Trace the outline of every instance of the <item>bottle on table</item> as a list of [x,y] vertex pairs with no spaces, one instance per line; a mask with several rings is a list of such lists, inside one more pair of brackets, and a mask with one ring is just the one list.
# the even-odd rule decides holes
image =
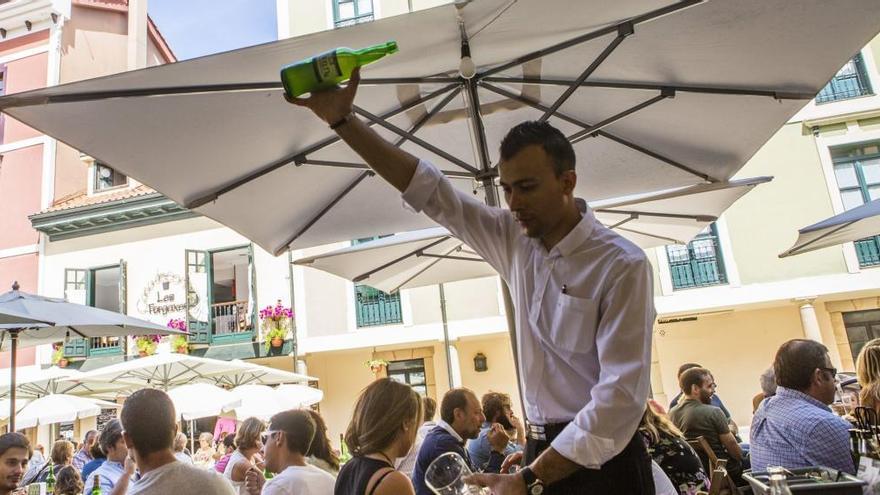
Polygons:
[[45,481],[47,493],[53,493],[56,480],[54,470],[54,464],[50,463],[47,476]]
[[390,41],[357,50],[345,47],[337,48],[285,66],[281,70],[281,80],[286,93],[291,97],[297,97],[310,92],[331,88],[349,79],[354,69],[373,62],[387,55],[397,52],[398,48],[396,41]]
[[768,473],[770,474],[769,485],[770,490],[768,495],[792,495],[792,493],[787,482],[784,468],[780,467],[768,467]]
[[102,495],[102,491],[100,485],[99,475],[95,474],[93,478],[93,487],[89,495]]
[[345,443],[343,434],[340,434],[340,452],[339,461],[341,466],[346,462],[350,460],[352,456],[348,451],[346,443]]

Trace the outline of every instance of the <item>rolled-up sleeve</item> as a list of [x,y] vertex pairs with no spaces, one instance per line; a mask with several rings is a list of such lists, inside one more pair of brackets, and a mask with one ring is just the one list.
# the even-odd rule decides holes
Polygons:
[[632,438],[644,413],[649,389],[651,340],[653,323],[656,315],[653,303],[653,281],[650,263],[642,255],[620,258],[618,273],[603,296],[600,306],[601,312],[596,335],[596,342],[600,371],[599,382],[592,388],[589,402],[551,444],[554,449],[569,460],[591,469],[597,469],[623,450]]
[[456,237],[472,248],[505,278],[511,265],[510,254],[511,246],[517,233],[515,224],[509,212],[503,209],[488,206],[475,197],[457,189],[441,171],[426,161],[420,161],[409,185],[402,195],[404,201],[417,212],[423,212],[439,224],[445,227]]

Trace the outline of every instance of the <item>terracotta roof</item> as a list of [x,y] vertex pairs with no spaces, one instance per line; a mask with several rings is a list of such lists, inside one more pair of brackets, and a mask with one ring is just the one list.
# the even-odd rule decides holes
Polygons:
[[61,199],[54,204],[49,208],[40,213],[48,213],[80,207],[113,202],[147,195],[157,193],[154,189],[144,185],[138,185],[132,188],[126,188],[111,192],[95,194],[91,196],[82,191]]

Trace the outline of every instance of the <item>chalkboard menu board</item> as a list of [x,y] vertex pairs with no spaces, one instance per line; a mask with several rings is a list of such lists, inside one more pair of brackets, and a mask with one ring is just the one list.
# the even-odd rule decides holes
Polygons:
[[117,409],[102,409],[100,414],[97,417],[97,428],[98,432],[103,431],[105,425],[110,421],[117,418]]

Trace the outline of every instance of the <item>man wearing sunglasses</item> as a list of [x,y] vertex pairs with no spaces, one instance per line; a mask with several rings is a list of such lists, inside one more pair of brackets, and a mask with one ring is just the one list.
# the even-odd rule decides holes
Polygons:
[[335,480],[331,475],[320,469],[306,463],[306,455],[317,430],[315,424],[308,411],[298,410],[289,410],[277,414],[271,418],[269,428],[263,438],[266,470],[278,475],[267,481],[257,469],[251,468],[246,475],[246,487],[249,495],[333,495]]
[[833,367],[826,347],[812,340],[796,339],[784,343],[777,352],[774,363],[774,369],[778,387],[775,395],[764,400],[756,411],[751,426],[751,463],[753,471],[766,471],[767,466],[782,466],[788,468],[824,466],[854,474],[855,468],[850,454],[849,423],[832,412],[827,405],[834,402],[837,384],[836,379],[837,370]]

